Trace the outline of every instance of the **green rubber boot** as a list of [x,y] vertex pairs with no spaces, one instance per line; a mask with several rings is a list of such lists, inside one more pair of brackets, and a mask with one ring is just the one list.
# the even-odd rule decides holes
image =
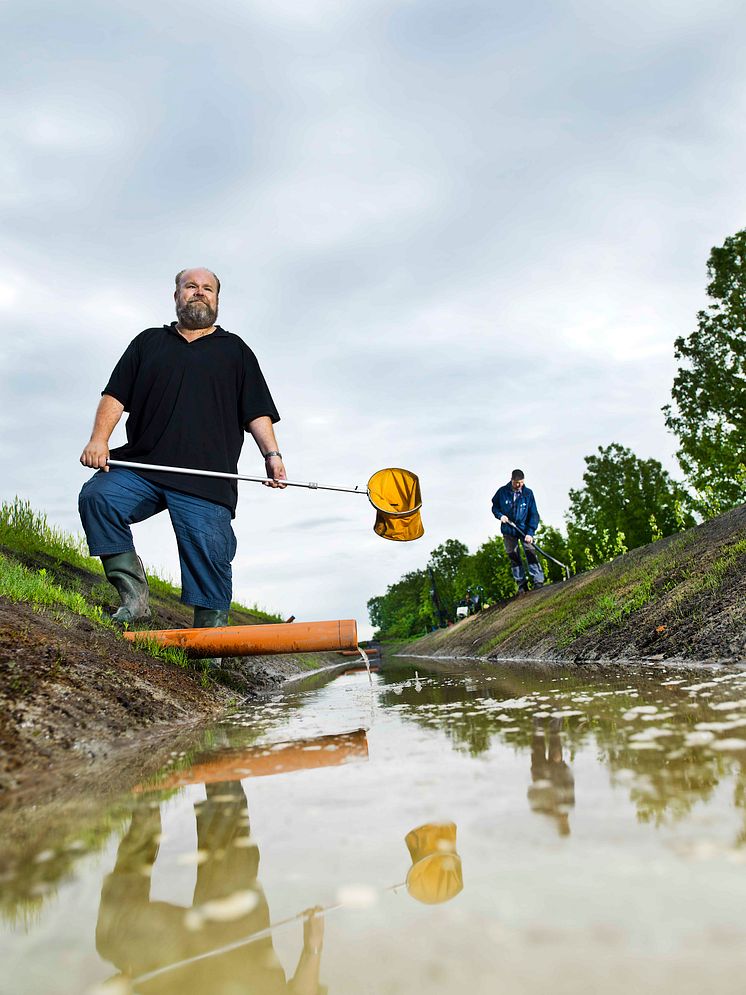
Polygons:
[[229,614],[227,610],[218,610],[199,607],[195,606],[193,626],[196,628],[213,627],[222,627],[228,625],[228,618]]
[[148,601],[148,584],[141,560],[133,550],[127,552],[101,557],[102,562],[107,580],[113,585],[120,597],[121,605],[111,616],[112,621],[122,625],[151,619]]
[[[195,606],[193,626],[197,628],[218,627],[227,626],[229,614],[227,610],[219,610],[206,608]],[[222,663],[222,658],[206,658],[202,661],[205,667],[219,667]]]

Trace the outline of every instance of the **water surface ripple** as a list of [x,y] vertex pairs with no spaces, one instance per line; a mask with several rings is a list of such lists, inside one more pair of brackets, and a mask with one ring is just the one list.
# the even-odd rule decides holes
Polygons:
[[89,798],[40,835],[21,816],[0,845],[0,951],[4,968],[0,990],[20,995],[108,993],[307,995],[446,993],[661,993],[742,992],[746,957],[746,672],[731,667],[694,670],[479,668],[428,673],[426,661],[400,661],[372,678],[359,670],[319,685],[318,679],[226,719],[171,756],[155,779],[103,805]]

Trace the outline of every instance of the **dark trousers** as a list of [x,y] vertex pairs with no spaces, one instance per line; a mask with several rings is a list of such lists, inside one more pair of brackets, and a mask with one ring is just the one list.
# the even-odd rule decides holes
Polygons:
[[231,513],[228,508],[205,499],[165,488],[149,481],[128,469],[113,468],[107,472],[100,470],[84,484],[79,497],[79,512],[92,556],[105,556],[134,550],[134,543],[130,525],[143,521],[165,510],[169,513],[176,537],[181,569],[182,600],[185,604],[220,610],[229,610],[232,593],[232,576],[231,563],[236,551],[236,541],[231,524]]
[[533,585],[537,586],[544,583],[545,577],[533,545],[519,537],[509,536],[502,536],[506,552],[511,563],[511,571],[514,579],[519,586],[525,586],[526,578],[520,551],[522,546],[527,561],[528,569]]

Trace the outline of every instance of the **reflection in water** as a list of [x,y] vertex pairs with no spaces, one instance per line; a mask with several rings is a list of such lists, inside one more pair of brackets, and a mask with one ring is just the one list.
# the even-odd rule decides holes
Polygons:
[[[702,672],[533,670],[515,667],[433,675],[419,662],[377,675],[372,695],[366,678],[347,678],[236,713],[171,754],[155,793],[86,801],[78,813],[57,811],[43,823],[0,813],[0,914],[4,919],[0,951],[17,995],[78,995],[117,969],[109,993],[318,993],[323,950],[323,981],[338,995],[356,991],[364,963],[369,989],[399,995],[412,992],[535,995],[550,988],[567,992],[640,990],[695,995],[708,987],[738,995],[746,954],[746,934],[741,924],[746,887],[746,672],[732,668]],[[182,884],[168,851],[159,853],[162,819],[182,852],[196,823],[198,843],[187,875],[197,874],[193,897],[179,904],[151,899],[151,876]],[[454,822],[418,824],[404,839],[411,859],[404,883],[402,831],[443,806],[466,835],[479,878],[464,884]],[[241,779],[256,806],[262,803],[262,870]],[[269,915],[331,900],[337,902],[274,922]],[[109,852],[102,891],[100,855],[111,837],[120,841],[116,858]],[[195,805],[184,784],[206,784],[206,800]],[[367,721],[375,729],[330,735],[333,728],[352,729]],[[278,773],[290,775],[253,784],[244,778]],[[574,778],[584,835],[578,839]],[[415,908],[410,898],[429,906],[459,898],[439,909]],[[366,761],[359,767],[328,768],[352,760]],[[538,814],[549,831],[536,834]],[[169,802],[161,814],[155,799]]]
[[563,759],[561,736],[561,720],[556,717],[550,718],[547,731],[544,717],[534,716],[533,733],[531,748],[531,773],[532,783],[528,790],[528,800],[532,811],[549,816],[554,821],[561,836],[570,835],[569,812],[575,803],[574,777],[571,768]]
[[[425,678],[416,691],[414,662],[409,668],[385,672],[380,698],[383,708],[395,708],[403,719],[445,733],[456,751],[475,757],[490,752],[495,741],[531,753],[532,783],[528,793],[530,807],[553,818],[561,835],[569,834],[569,812],[575,805],[573,775],[561,758],[562,747],[575,753],[593,747],[595,757],[609,770],[611,784],[625,786],[640,822],[662,827],[684,820],[698,804],[711,800],[723,779],[735,778],[734,806],[746,811],[746,773],[739,761],[746,756],[746,671],[729,669],[706,680],[667,676],[661,670],[635,671],[633,684],[630,675],[611,669],[592,676],[578,671],[553,670],[546,673],[515,665],[497,673],[477,670],[467,676],[446,674]],[[734,846],[746,845],[746,818]],[[550,718],[550,728],[537,731],[537,719]]]
[[[197,836],[197,876],[191,908],[151,900],[150,887],[162,832],[160,804],[144,801],[134,808],[130,825],[120,843],[114,868],[103,883],[96,933],[96,948],[101,955],[121,971],[101,991],[190,995],[194,993],[277,995],[320,995],[327,990],[318,983],[324,932],[324,913],[346,907],[344,901],[325,908],[318,907],[277,923],[271,923],[267,900],[258,879],[259,849],[251,835],[247,801],[243,786],[236,781],[205,784],[207,798],[195,804]],[[410,831],[405,838],[412,862],[405,881],[408,894],[423,904],[443,904],[463,891],[462,861],[456,850],[456,824],[447,822],[424,824]],[[291,924],[303,918],[303,944],[295,972],[289,982],[275,953],[271,930]],[[381,890],[397,891],[400,883]]]
[[349,732],[318,736],[312,738],[250,747],[225,747],[197,757],[188,768],[169,773],[158,779],[156,784],[136,787],[136,792],[185,786],[191,784],[203,784],[241,780],[247,777],[270,776],[293,771],[306,770],[368,760],[368,748],[365,728]]
[[425,824],[410,831],[405,839],[413,863],[407,875],[406,886],[410,895],[423,904],[441,904],[455,897],[463,888],[463,880],[461,859],[456,851],[456,824],[450,822]]
[[[251,837],[247,802],[242,785],[236,781],[206,785],[207,798],[195,805],[199,864],[191,909],[149,898],[151,878],[158,851],[162,823],[158,803],[145,803],[134,809],[130,827],[119,845],[115,867],[104,881],[95,939],[99,953],[118,967],[121,981],[136,979],[138,993],[198,993],[271,995],[287,992],[303,995],[319,994],[319,971],[323,937],[323,918],[311,911],[305,916],[303,945],[295,973],[289,983],[272,946],[268,904],[258,879],[259,851]],[[258,934],[254,942],[246,943],[244,938]]]

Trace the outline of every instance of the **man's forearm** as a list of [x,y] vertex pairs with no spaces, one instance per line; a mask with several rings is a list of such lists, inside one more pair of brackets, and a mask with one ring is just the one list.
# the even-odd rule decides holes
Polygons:
[[288,986],[293,995],[317,995],[319,988],[320,960],[320,950],[309,951],[304,946],[295,973]]
[[91,468],[100,468],[107,469],[106,464],[109,453],[108,443],[112,433],[119,421],[124,410],[122,403],[112,396],[104,394],[99,403],[96,413],[91,437],[80,458],[82,464]]
[[275,435],[272,422],[270,416],[261,416],[250,421],[246,427],[254,439],[259,449],[263,456],[268,452],[275,452],[279,449]]
[[91,441],[104,442],[108,444],[111,435],[119,421],[124,410],[124,406],[113,396],[104,394],[101,399],[96,412],[93,429],[91,435]]
[[[274,487],[284,488],[283,480],[288,479],[282,458],[278,450],[278,445],[275,435],[272,422],[270,416],[261,416],[247,423],[246,428],[254,439],[262,455],[265,459],[265,468],[268,478],[267,485]],[[268,457],[269,452],[274,454]]]

